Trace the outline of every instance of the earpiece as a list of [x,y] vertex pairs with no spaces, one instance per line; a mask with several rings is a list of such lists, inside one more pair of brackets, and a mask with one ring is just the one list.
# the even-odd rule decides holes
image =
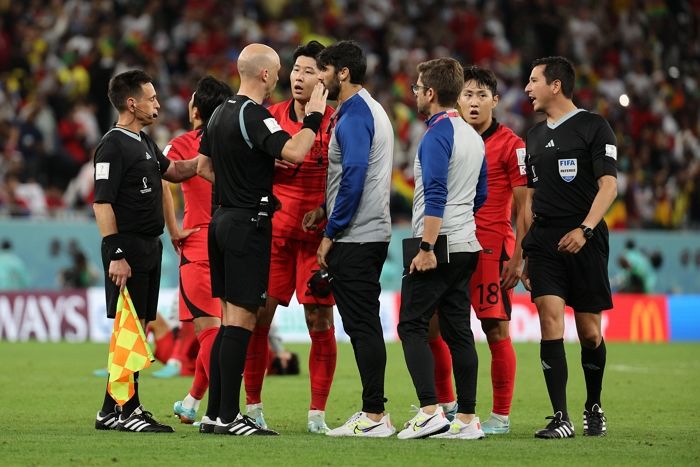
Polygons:
[[132,110],[140,112],[141,114],[149,116],[151,118],[156,119],[158,115],[155,113],[151,114],[147,114],[149,113],[143,111],[134,104],[132,107]]

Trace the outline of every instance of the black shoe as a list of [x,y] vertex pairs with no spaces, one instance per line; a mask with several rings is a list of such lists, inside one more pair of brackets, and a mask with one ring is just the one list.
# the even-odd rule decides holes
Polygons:
[[573,424],[568,420],[564,420],[562,412],[558,411],[552,416],[545,417],[552,420],[544,429],[538,430],[535,434],[535,438],[548,439],[571,438],[575,437]]
[[256,423],[254,419],[243,414],[239,413],[232,423],[222,424],[220,419],[217,419],[217,423],[214,429],[214,433],[219,434],[224,434],[238,436],[248,436],[252,435],[273,436],[280,434],[272,430],[262,428]]
[[95,423],[95,428],[99,430],[113,430],[117,429],[119,418],[121,412],[121,408],[116,404],[113,412],[107,413],[100,411],[97,413]]
[[174,432],[173,428],[169,426],[161,424],[155,420],[150,412],[143,410],[143,406],[138,406],[130,416],[126,418],[120,417],[117,430],[132,432],[170,433]]
[[607,421],[603,411],[598,404],[594,404],[590,412],[585,409],[583,413],[583,436],[606,436],[607,432]]
[[214,428],[216,425],[216,421],[212,420],[206,415],[204,415],[201,420],[199,426],[199,433],[205,434],[209,434],[214,433]]

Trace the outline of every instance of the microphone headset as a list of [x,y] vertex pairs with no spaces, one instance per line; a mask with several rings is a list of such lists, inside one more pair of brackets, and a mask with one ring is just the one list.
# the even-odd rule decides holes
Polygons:
[[158,115],[157,113],[150,114],[144,111],[139,108],[134,104],[132,107],[133,110],[136,111],[140,112],[143,115],[145,115],[149,117],[150,118],[155,119],[159,116]]

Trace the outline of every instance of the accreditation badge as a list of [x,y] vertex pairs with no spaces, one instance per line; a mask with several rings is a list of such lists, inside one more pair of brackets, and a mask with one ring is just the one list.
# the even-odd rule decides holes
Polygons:
[[574,180],[577,174],[577,159],[558,159],[558,168],[560,177],[566,182],[570,182]]

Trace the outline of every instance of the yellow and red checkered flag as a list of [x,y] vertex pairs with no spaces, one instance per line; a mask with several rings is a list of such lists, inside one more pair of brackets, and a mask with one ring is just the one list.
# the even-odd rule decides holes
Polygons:
[[155,359],[150,349],[144,332],[127,289],[125,286],[119,296],[113,330],[110,343],[108,362],[109,377],[108,384],[108,391],[112,397],[119,405],[123,405],[133,397],[135,390],[133,373],[148,368]]

